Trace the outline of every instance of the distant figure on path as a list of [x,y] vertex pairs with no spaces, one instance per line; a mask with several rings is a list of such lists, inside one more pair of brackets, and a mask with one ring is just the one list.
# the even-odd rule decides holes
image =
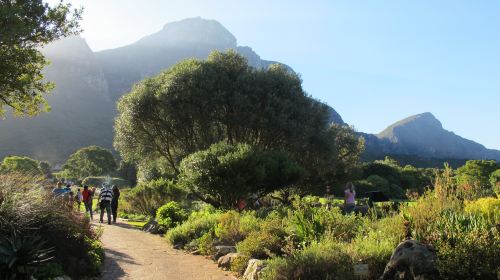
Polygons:
[[62,188],[63,184],[62,182],[58,182],[56,186],[57,187],[53,189],[52,192],[54,196],[54,197],[58,197],[62,195],[66,192],[66,190]]
[[113,195],[111,203],[111,207],[113,219],[113,223],[116,223],[117,217],[118,199],[119,201],[120,193],[119,188],[115,185],[113,185],[112,189]]
[[347,215],[355,210],[355,198],[356,194],[354,186],[352,182],[348,182],[346,185],[345,192],[344,190],[345,195],[344,200],[344,211]]
[[77,188],[76,196],[77,210],[80,211],[81,204],[83,200],[83,196],[81,192],[80,188]]
[[93,202],[93,194],[92,192],[86,184],[82,193],[82,198],[84,205],[85,209],[85,213],[89,212],[91,220],[93,220],[92,204]]
[[105,184],[101,190],[100,194],[99,195],[100,217],[100,222],[103,223],[103,220],[104,210],[106,211],[108,220],[108,224],[111,224],[111,202],[113,198],[113,193],[110,188],[109,190],[109,185]]

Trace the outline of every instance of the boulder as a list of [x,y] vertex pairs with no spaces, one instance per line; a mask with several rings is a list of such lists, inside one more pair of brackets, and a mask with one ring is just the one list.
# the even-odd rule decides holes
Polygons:
[[145,224],[142,228],[142,231],[148,232],[152,234],[159,234],[160,232],[160,227],[157,221],[153,220],[151,220]]
[[218,261],[219,258],[230,253],[236,253],[236,247],[234,246],[215,246],[215,252],[216,252],[213,256],[212,254],[212,258],[214,261]]
[[238,253],[230,253],[223,256],[218,259],[218,267],[221,268],[225,270],[229,270],[231,267],[231,263],[236,259],[243,256],[242,254]]
[[383,274],[380,278],[380,280],[387,280],[392,279],[405,280],[420,279],[418,280],[439,279],[439,275],[436,267],[437,257],[436,251],[433,247],[426,245],[414,240],[406,240],[398,245],[392,255],[385,269]]
[[243,276],[243,280],[259,280],[261,272],[265,265],[263,261],[258,259],[250,259],[249,261],[246,269]]

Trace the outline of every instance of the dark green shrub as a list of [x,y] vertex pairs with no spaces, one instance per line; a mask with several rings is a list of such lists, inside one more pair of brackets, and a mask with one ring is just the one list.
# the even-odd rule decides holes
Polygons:
[[166,230],[173,227],[178,225],[182,222],[187,219],[187,214],[185,210],[175,201],[171,201],[164,205],[159,208],[156,213],[156,220],[162,229]]
[[223,142],[211,145],[208,149],[193,153],[182,160],[180,167],[180,183],[191,190],[198,198],[217,207],[222,207],[228,209],[235,209],[239,200],[244,199],[251,204],[256,194],[260,196],[291,185],[297,182],[304,176],[305,172],[299,165],[288,157],[286,153],[261,151],[254,147],[246,144],[231,145]]
[[277,258],[269,260],[267,267],[263,271],[263,275],[262,279],[271,280],[282,280],[297,279],[320,280],[347,279],[354,279],[353,274],[353,265],[350,256],[345,253],[341,245],[328,241],[324,241],[319,243],[313,243],[301,251],[288,258]]

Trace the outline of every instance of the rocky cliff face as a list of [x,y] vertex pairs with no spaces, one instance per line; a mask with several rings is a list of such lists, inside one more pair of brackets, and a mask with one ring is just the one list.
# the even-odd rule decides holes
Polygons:
[[63,163],[69,154],[81,147],[95,145],[112,148],[113,134],[113,121],[116,114],[116,100],[131,89],[133,84],[147,77],[152,76],[184,59],[193,58],[204,59],[214,50],[226,51],[233,48],[248,59],[250,65],[264,69],[275,62],[263,60],[249,47],[238,46],[236,38],[217,21],[198,18],[191,18],[167,24],[161,31],[145,37],[133,44],[115,49],[93,53],[83,38],[76,37],[68,38],[54,43],[43,49],[43,53],[52,63],[45,70],[46,79],[55,82],[56,88],[47,99],[52,108],[51,113],[44,113],[34,118],[16,119],[9,117],[5,120],[0,121],[0,159],[8,155],[25,155],[54,163]]
[[26,155],[60,164],[71,153],[80,147],[97,144],[111,149],[113,109],[114,105],[108,95],[108,85],[103,72],[94,55],[84,40],[78,37],[73,37],[55,43],[42,50],[45,56],[51,61],[51,65],[45,69],[45,78],[56,83],[56,87],[47,98],[52,110],[33,118],[15,118],[9,117],[5,120],[0,121],[0,157],[13,154]]

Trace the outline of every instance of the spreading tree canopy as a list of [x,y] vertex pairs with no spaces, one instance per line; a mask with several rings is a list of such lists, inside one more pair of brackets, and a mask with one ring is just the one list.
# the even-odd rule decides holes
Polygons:
[[[225,53],[214,52],[204,61],[193,59],[182,61],[159,75],[145,80],[135,85],[130,93],[122,97],[118,105],[119,114],[115,123],[115,147],[124,159],[131,161],[156,161],[159,157],[167,162],[173,174],[179,174],[179,162],[189,154],[206,149],[212,144],[223,141],[229,144],[246,143],[263,150],[285,151],[312,175],[331,173],[335,166],[331,164],[338,159],[348,162],[352,157],[357,159],[359,144],[351,130],[338,127],[329,128],[329,119],[328,106],[308,96],[302,89],[300,77],[279,64],[272,65],[267,69],[257,69],[250,67],[245,59],[232,50]],[[346,168],[339,163],[339,168]],[[337,142],[338,138],[345,142]]]
[[96,146],[91,146],[82,148],[71,155],[63,167],[64,176],[72,178],[77,178],[82,179],[91,176],[96,176],[109,175],[114,172],[115,172],[117,167],[116,162],[111,152],[103,148]]
[[12,107],[15,115],[34,115],[49,108],[43,95],[49,92],[54,84],[43,80],[42,70],[48,63],[38,49],[50,42],[66,36],[78,33],[79,29],[78,21],[82,10],[71,10],[71,5],[62,3],[52,7],[40,0],[0,0],[0,116],[4,116],[6,107]]
[[9,156],[5,157],[0,165],[0,172],[15,172],[27,174],[32,175],[41,175],[46,173],[41,169],[40,162],[37,161],[28,157],[18,156]]

